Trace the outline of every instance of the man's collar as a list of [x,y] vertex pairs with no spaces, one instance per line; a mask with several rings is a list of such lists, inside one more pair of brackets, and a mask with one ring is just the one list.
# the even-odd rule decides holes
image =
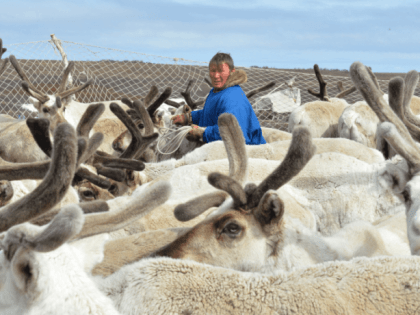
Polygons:
[[235,72],[231,72],[230,76],[229,77],[223,87],[219,88],[215,88],[214,87],[213,92],[216,93],[232,86],[242,84],[247,82],[247,76],[245,71],[243,70],[236,70]]

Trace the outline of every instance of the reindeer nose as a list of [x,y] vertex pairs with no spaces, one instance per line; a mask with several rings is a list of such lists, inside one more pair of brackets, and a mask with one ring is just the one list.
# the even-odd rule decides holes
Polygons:
[[115,139],[112,143],[112,147],[115,151],[120,152],[124,151],[122,149],[122,140],[120,139]]
[[0,205],[3,206],[13,197],[14,191],[12,186],[10,182],[6,180],[2,180],[1,182],[0,180]]

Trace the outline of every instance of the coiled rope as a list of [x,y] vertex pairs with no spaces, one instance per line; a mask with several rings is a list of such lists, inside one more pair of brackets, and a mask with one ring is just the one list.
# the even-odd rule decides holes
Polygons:
[[188,132],[192,130],[191,126],[176,127],[172,125],[168,128],[164,127],[159,129],[159,133],[161,134],[157,143],[156,149],[160,154],[167,155],[171,154],[178,150],[181,145],[182,141],[187,137]]

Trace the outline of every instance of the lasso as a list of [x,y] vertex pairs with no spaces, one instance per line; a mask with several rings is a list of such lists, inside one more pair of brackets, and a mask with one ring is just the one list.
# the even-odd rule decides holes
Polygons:
[[171,154],[178,150],[182,142],[192,128],[191,126],[187,126],[179,127],[170,126],[169,128],[164,127],[158,129],[161,135],[157,143],[156,150],[161,154],[166,155]]

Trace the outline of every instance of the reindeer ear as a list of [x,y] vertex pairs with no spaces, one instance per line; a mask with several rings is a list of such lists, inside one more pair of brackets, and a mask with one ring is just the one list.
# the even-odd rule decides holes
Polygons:
[[260,223],[263,227],[269,224],[276,224],[282,219],[284,212],[284,206],[283,202],[278,195],[275,190],[269,190],[264,194],[259,203],[257,209],[256,207],[253,213],[255,217]]
[[14,280],[15,285],[23,292],[33,291],[29,288],[35,286],[38,278],[38,265],[34,259],[33,252],[24,250],[23,248],[20,248],[15,256],[12,261],[12,272]]
[[35,98],[31,96],[28,98],[29,102],[33,105],[33,108],[28,104],[27,103],[25,109],[27,109],[33,112],[39,112],[40,110],[40,105],[41,107],[40,101]]

